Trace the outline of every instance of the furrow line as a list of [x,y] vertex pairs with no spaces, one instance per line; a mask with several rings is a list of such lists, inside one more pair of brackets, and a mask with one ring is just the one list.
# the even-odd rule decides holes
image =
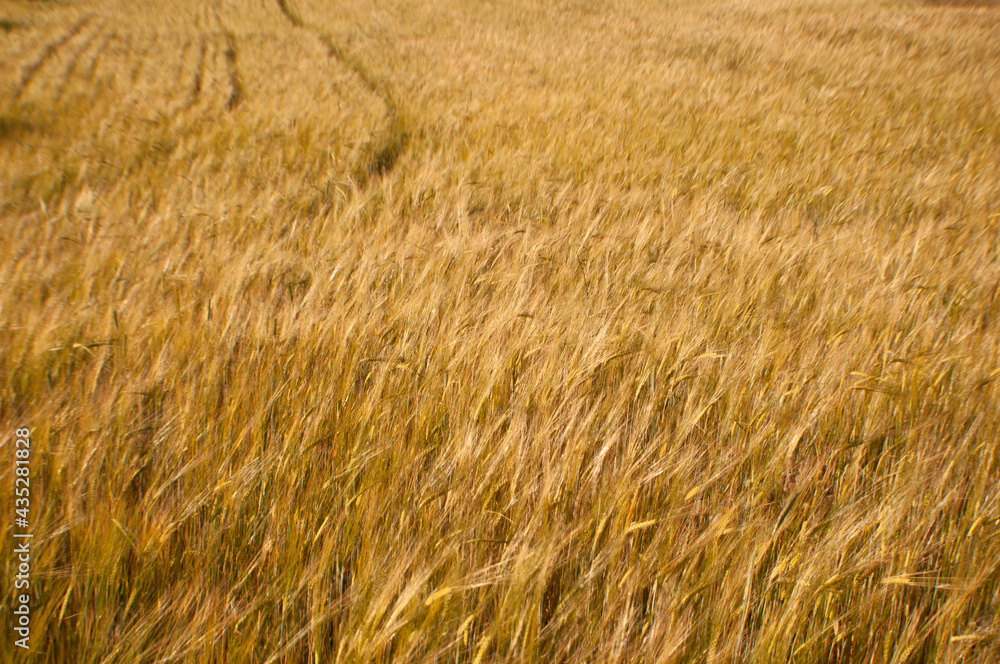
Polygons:
[[84,29],[94,18],[95,14],[89,14],[75,24],[57,40],[46,45],[37,58],[24,69],[14,99],[19,99],[38,72],[55,53]]
[[[63,72],[57,90],[55,99],[58,103],[62,98],[70,81],[76,72],[85,54],[96,42],[98,38],[102,33],[105,23],[102,21],[98,26],[84,41],[81,47],[74,52],[70,59],[69,63]],[[105,35],[104,44],[108,41],[109,37]]]

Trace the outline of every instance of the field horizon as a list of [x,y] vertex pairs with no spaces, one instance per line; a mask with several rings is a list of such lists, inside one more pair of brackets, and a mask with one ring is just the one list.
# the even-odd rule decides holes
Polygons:
[[[0,470],[2,615],[0,662],[471,662],[768,662],[906,664],[1000,662],[1000,12],[992,2],[540,0],[0,0]],[[16,589],[22,532],[32,533],[28,602]],[[17,647],[16,606],[30,607],[30,651]],[[17,502],[16,478],[30,477],[30,502]]]

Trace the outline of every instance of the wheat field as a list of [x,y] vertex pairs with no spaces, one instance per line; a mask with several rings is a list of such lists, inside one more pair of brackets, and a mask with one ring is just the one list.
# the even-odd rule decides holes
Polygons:
[[[982,663],[1000,662],[1000,13],[991,3],[835,0],[0,0],[0,484],[3,615],[0,661],[95,663],[629,662]],[[15,647],[14,429],[31,428],[31,652]]]

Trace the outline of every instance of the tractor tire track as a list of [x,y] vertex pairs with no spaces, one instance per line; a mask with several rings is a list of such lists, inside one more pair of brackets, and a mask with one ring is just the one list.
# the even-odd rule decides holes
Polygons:
[[132,68],[129,78],[129,85],[131,89],[135,89],[138,85],[140,77],[148,66],[149,54],[152,49],[149,45],[149,42],[144,43],[144,40],[149,38],[144,35],[135,35],[130,43],[134,44],[131,50],[133,54],[137,55],[136,61]]
[[409,143],[411,120],[388,85],[376,77],[361,59],[339,46],[329,35],[306,26],[305,22],[289,5],[287,0],[276,0],[279,10],[294,27],[310,31],[326,48],[328,57],[337,59],[353,71],[361,80],[371,93],[381,98],[387,110],[388,129],[382,137],[369,145],[365,151],[366,155],[354,170],[354,176],[364,188],[373,176],[383,177],[391,171]]
[[101,35],[105,34],[105,38],[104,43],[108,41],[109,37],[102,31],[106,23],[101,22],[98,26],[84,41],[81,47],[76,50],[70,57],[70,62],[64,70],[62,74],[56,91],[55,100],[57,102],[61,100],[70,82],[76,73],[85,55],[97,41]]
[[113,31],[107,42],[99,49],[91,63],[86,78],[90,91],[90,102],[94,104],[101,100],[119,99],[116,103],[125,103],[124,91],[128,90],[140,73],[137,68],[143,63],[135,58],[135,54],[139,53],[143,45],[141,39],[134,33]]
[[[184,42],[181,48],[177,66],[172,79],[170,100],[167,105],[167,113],[168,117],[174,117],[185,105],[184,97],[188,96],[183,91],[191,86],[185,86],[186,63],[193,46],[193,41],[189,39]],[[181,96],[180,100],[176,99],[175,95]]]
[[15,100],[20,99],[26,89],[31,83],[39,71],[56,53],[60,49],[81,32],[94,18],[95,14],[89,14],[75,24],[57,40],[46,45],[37,58],[26,66],[22,73],[15,95]]
[[244,98],[244,92],[237,65],[237,54],[236,41],[233,33],[227,30],[225,33],[225,45],[224,56],[226,61],[226,65],[229,89],[229,94],[226,101],[226,106],[229,111],[235,110],[242,102]]
[[389,130],[379,141],[369,147],[367,160],[355,174],[364,184],[370,176],[385,176],[392,170],[410,140],[409,123],[406,119],[395,96],[387,86],[376,78],[362,61],[342,49],[326,34],[321,34],[317,37],[326,46],[328,54],[346,64],[360,77],[370,91],[382,99],[387,109]]
[[194,23],[196,28],[207,33],[219,32],[221,28],[218,21],[217,10],[213,11],[207,3],[201,6],[196,14]]
[[286,0],[276,0],[280,10],[295,27],[304,28],[304,24],[301,18],[289,8]]
[[208,51],[208,42],[203,38],[200,39],[198,61],[192,81],[187,103],[182,110],[189,110],[198,102],[201,96],[206,68],[206,63]]
[[235,37],[229,32],[210,33],[201,39],[198,57],[198,64],[194,74],[188,100],[181,110],[189,111],[198,106],[205,113],[211,113],[213,109],[224,109],[231,112],[237,109],[244,101],[245,93],[238,67],[238,52]]
[[204,24],[204,29],[210,36],[222,39],[221,52],[223,61],[222,66],[228,90],[225,95],[224,106],[229,112],[234,110],[244,101],[244,90],[238,68],[238,52],[235,35],[226,25],[219,10],[219,3],[215,1],[212,5],[204,4],[196,19],[196,24]]
[[194,107],[201,97],[205,74],[208,55],[208,44],[203,36],[196,41],[190,39],[186,40],[180,50],[177,67],[169,85],[170,90],[166,106],[165,117],[171,123],[183,113]]
[[101,45],[95,51],[84,78],[86,81],[86,87],[91,90],[91,95],[90,99],[92,104],[97,92],[95,84],[95,79],[100,61],[102,57],[112,41],[120,39],[119,35],[115,32],[106,35]]

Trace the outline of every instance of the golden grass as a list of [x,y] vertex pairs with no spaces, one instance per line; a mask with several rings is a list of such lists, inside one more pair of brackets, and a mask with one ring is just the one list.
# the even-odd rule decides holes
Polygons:
[[[0,226],[0,420],[9,459],[16,426],[32,427],[33,662],[993,662],[1000,659],[1000,254],[1000,13],[891,0],[717,2],[408,0],[0,1]],[[13,512],[13,460],[0,465],[0,503]],[[13,537],[4,531],[0,580],[13,587]],[[6,628],[0,662],[19,658]]]

